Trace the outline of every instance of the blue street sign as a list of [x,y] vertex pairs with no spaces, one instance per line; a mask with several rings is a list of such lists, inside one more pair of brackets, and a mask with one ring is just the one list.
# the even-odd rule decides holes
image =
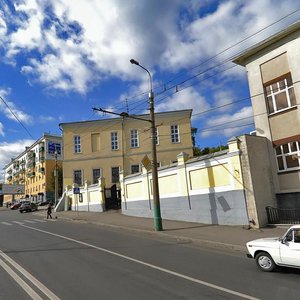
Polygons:
[[73,187],[73,194],[80,194],[80,188],[79,187],[75,187],[74,189]]

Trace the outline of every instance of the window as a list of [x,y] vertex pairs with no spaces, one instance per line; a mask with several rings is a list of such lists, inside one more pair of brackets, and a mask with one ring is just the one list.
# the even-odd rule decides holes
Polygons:
[[291,74],[287,74],[277,79],[271,83],[265,85],[265,90],[268,109],[270,114],[284,110],[288,108],[296,105],[296,102],[294,92],[293,84]]
[[136,129],[132,129],[130,132],[131,143],[130,141],[131,148],[135,148],[139,147],[138,135],[138,131]]
[[111,132],[111,149],[113,150],[117,150],[119,149],[118,142],[118,133],[116,132]]
[[138,173],[140,172],[140,168],[139,164],[135,164],[137,165],[131,165],[131,174]]
[[81,153],[81,141],[80,136],[74,136],[74,153]]
[[111,172],[112,170],[111,174],[112,178],[112,183],[116,183],[119,182],[119,167],[112,167]]
[[74,177],[73,182],[79,185],[82,185],[82,170],[74,170]]
[[101,173],[100,169],[94,169],[92,170],[93,184],[94,184],[98,183],[98,179],[101,177]]
[[95,134],[91,134],[92,152],[96,152],[100,151],[100,134],[98,133],[93,133]]
[[158,129],[156,126],[155,131],[155,141],[156,145],[159,145],[159,140]]
[[171,142],[174,143],[179,143],[179,130],[178,125],[171,125]]
[[276,157],[277,161],[278,169],[280,171],[292,170],[299,169],[300,147],[299,143],[300,142],[296,141],[295,142],[291,142],[283,145],[281,145],[275,148]]

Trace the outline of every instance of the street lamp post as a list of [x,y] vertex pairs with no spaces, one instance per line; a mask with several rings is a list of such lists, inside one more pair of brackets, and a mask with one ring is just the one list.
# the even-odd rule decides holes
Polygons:
[[153,190],[153,194],[154,216],[154,222],[155,230],[157,231],[161,231],[163,230],[161,214],[160,207],[159,188],[158,183],[157,158],[156,147],[156,141],[155,137],[156,133],[155,121],[154,106],[154,97],[152,83],[152,78],[150,72],[146,68],[139,64],[139,62],[133,59],[130,60],[131,63],[136,65],[143,69],[148,73],[150,81],[150,85],[149,98],[150,108],[151,130],[152,153],[152,172]]

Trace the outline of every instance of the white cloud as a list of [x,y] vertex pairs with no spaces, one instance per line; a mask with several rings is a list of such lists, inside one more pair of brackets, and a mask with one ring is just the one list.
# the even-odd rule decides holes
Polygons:
[[2,99],[0,99],[0,112],[3,112],[6,117],[11,120],[18,122],[18,120],[26,124],[32,124],[33,120],[33,118],[29,115],[23,111],[17,108],[15,104],[7,99],[7,98],[10,93],[10,89],[6,89],[0,88],[0,95]]
[[248,106],[243,108],[236,112],[232,114],[215,115],[209,119],[206,123],[205,127],[201,133],[201,136],[204,137],[212,136],[221,134],[227,137],[230,137],[234,135],[245,131],[247,127],[253,122],[253,114],[252,107]]
[[0,121],[0,135],[3,136],[4,136],[4,132],[3,125]]
[[[133,0],[129,1],[117,0],[77,0],[75,5],[73,0],[50,0],[46,2],[37,0],[24,0],[15,5],[17,15],[12,16],[8,12],[0,16],[0,36],[6,34],[6,54],[9,59],[17,59],[19,53],[26,54],[27,61],[23,62],[21,68],[23,73],[51,88],[67,91],[72,90],[83,94],[92,86],[107,78],[116,77],[123,79],[141,78],[141,72],[129,65],[129,59],[134,58],[141,61],[146,66],[153,69],[158,66],[161,70],[176,71],[189,68],[202,62],[266,26],[297,8],[296,0],[254,0],[250,1],[234,0],[220,1],[215,11],[211,11],[200,17],[200,13],[204,6],[215,6],[216,0],[199,1],[159,0]],[[250,45],[286,24],[281,23],[218,56],[218,61],[222,61],[243,48]],[[236,69],[228,74],[240,74],[240,69]],[[6,32],[9,24],[10,32]]]
[[38,121],[41,123],[45,123],[57,121],[56,120],[54,117],[50,116],[45,116],[41,115],[38,117]]
[[208,103],[204,97],[198,93],[195,89],[192,88],[188,88],[174,94],[170,97],[161,101],[157,100],[156,103],[155,107],[157,112],[162,111],[167,111],[187,109],[193,108],[193,114],[196,114],[202,112],[206,110],[210,107]]

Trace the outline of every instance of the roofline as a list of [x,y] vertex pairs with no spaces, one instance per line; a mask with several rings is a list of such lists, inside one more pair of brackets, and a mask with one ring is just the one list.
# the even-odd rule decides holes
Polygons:
[[300,21],[294,23],[286,28],[274,34],[258,43],[253,46],[248,48],[240,54],[231,61],[239,65],[244,66],[247,64],[247,60],[254,55],[259,52],[270,46],[280,40],[281,40],[286,37],[299,30],[300,28]]
[[[110,121],[121,120],[124,118],[120,117],[116,117],[118,118],[112,118],[100,119],[83,121],[71,122],[65,123],[61,123],[60,122],[59,127],[67,125],[78,124],[87,124],[93,122],[105,122]],[[167,114],[178,113],[189,113],[189,118],[191,118],[192,113],[192,109],[186,109],[184,110],[179,110],[163,112],[156,112],[155,115],[156,116]],[[148,114],[132,114],[132,116],[138,117],[142,117],[149,116],[150,114],[150,113]]]

